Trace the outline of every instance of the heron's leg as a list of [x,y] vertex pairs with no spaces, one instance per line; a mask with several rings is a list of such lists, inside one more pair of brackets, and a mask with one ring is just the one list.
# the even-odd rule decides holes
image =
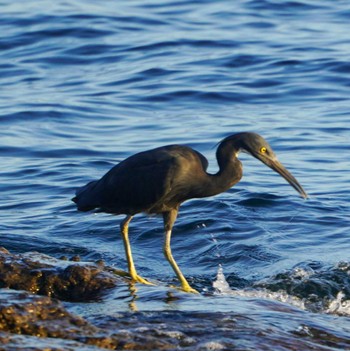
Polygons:
[[178,210],[173,210],[168,212],[163,213],[164,225],[165,232],[164,251],[165,256],[168,261],[172,267],[178,278],[181,284],[182,291],[193,293],[199,293],[191,287],[181,271],[172,255],[170,243],[171,240],[172,228],[177,216]]
[[129,273],[133,281],[140,283],[154,285],[137,274],[133,260],[132,255],[128,234],[129,223],[133,217],[134,216],[128,215],[122,222],[120,226],[125,250],[126,257],[128,264]]

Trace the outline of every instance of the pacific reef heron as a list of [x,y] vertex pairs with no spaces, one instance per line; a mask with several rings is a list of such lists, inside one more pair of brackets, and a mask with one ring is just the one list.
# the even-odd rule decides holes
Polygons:
[[219,168],[216,174],[207,174],[208,161],[202,154],[189,147],[180,145],[169,145],[138,153],[124,160],[112,168],[99,180],[93,181],[78,189],[73,200],[80,211],[89,211],[94,209],[116,215],[123,214],[127,215],[120,225],[130,277],[133,281],[146,284],[151,283],[137,274],[134,264],[128,234],[129,223],[135,214],[142,212],[148,214],[162,214],[165,228],[164,254],[180,281],[182,290],[193,293],[198,292],[190,286],[173,257],[170,244],[172,229],[178,213],[180,205],[187,200],[212,196],[228,190],[242,178],[242,165],[237,157],[240,151],[250,154],[281,175],[302,197],[307,198],[307,194],[299,183],[294,177],[279,161],[268,143],[260,135],[250,132],[244,132],[228,136],[222,140],[217,147],[216,156]]

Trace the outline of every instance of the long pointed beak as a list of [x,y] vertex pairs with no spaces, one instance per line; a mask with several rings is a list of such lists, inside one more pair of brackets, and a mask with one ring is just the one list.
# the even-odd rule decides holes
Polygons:
[[281,175],[304,199],[307,199],[308,197],[307,193],[305,192],[303,188],[292,174],[276,159],[274,159],[268,158],[261,161],[264,163],[272,169]]

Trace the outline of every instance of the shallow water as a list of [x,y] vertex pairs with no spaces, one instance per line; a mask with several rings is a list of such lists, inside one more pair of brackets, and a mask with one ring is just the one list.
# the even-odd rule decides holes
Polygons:
[[[320,327],[324,333],[349,340],[350,321],[349,156],[350,75],[348,26],[350,7],[347,1],[242,1],[137,1],[73,1],[29,1],[19,4],[8,1],[1,2],[0,29],[4,34],[0,40],[1,172],[0,229],[1,245],[13,252],[37,251],[59,257],[79,254],[83,260],[104,259],[108,265],[125,268],[126,264],[118,224],[121,218],[109,215],[78,213],[70,200],[76,188],[103,175],[111,166],[133,153],[165,144],[181,143],[192,146],[208,157],[211,172],[216,172],[215,145],[223,136],[246,130],[258,132],[268,140],[281,160],[308,192],[310,199],[305,201],[280,177],[248,155],[240,155],[244,166],[244,179],[229,191],[213,198],[189,201],[183,205],[174,230],[172,245],[174,255],[191,284],[201,292],[201,296],[185,295],[168,287],[177,281],[162,255],[162,220],[156,217],[137,216],[131,223],[131,238],[135,261],[140,274],[159,283],[156,287],[138,287],[137,294],[126,286],[117,289],[97,303],[69,306],[83,315],[139,311],[201,312],[214,317],[226,312],[254,319],[254,309],[269,327],[283,324],[286,329],[295,330],[303,319]],[[297,316],[295,324],[284,311],[290,307]],[[229,284],[217,287],[218,275]],[[341,347],[336,342],[329,347]]]

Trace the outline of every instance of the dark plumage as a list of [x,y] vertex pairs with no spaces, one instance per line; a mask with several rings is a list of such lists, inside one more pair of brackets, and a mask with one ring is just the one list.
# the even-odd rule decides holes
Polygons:
[[99,180],[91,182],[76,191],[76,195],[73,199],[80,211],[96,210],[116,214],[126,214],[127,216],[121,225],[121,229],[131,278],[136,282],[149,283],[137,274],[133,263],[128,236],[128,225],[133,215],[141,212],[162,214],[164,219],[165,235],[164,254],[179,278],[183,291],[194,292],[181,272],[172,256],[170,246],[171,231],[181,203],[189,199],[212,196],[227,190],[239,181],[242,176],[242,165],[237,156],[240,151],[246,152],[257,158],[282,176],[306,199],[306,193],[297,181],[283,166],[277,159],[269,144],[258,134],[245,132],[229,136],[220,142],[216,154],[219,170],[216,174],[206,173],[208,162],[203,155],[187,146],[175,145],[161,147],[133,155],[116,165]]

